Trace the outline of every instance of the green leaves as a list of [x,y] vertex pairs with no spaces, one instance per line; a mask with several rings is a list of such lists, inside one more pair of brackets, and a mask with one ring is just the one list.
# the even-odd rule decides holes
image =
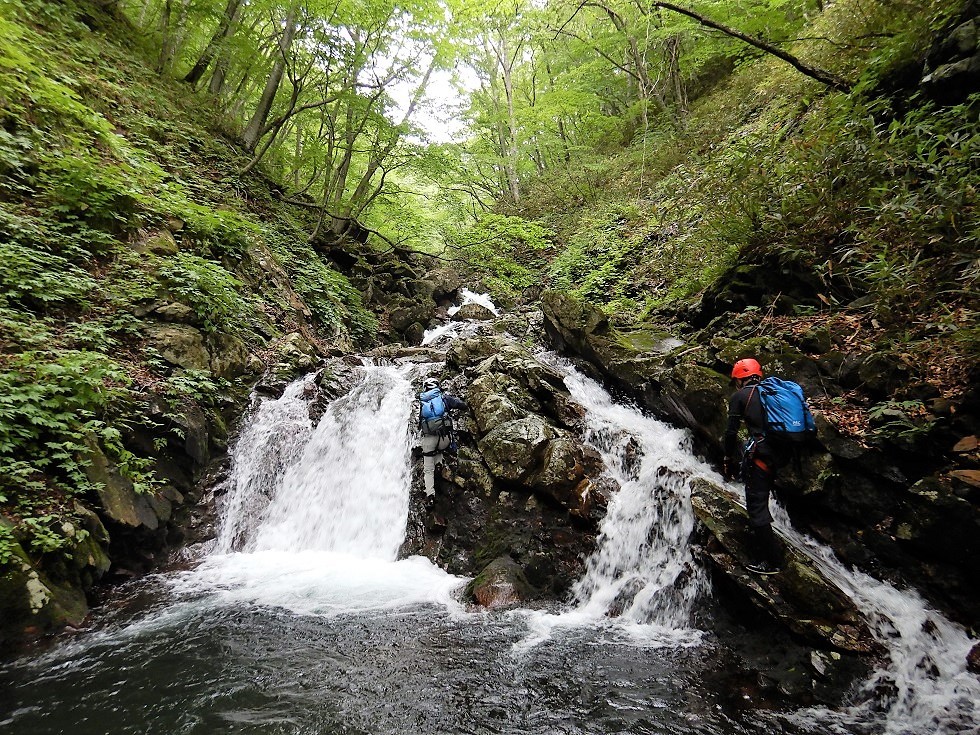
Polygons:
[[122,368],[104,355],[85,351],[52,350],[30,352],[8,357],[0,367],[0,487],[21,491],[20,486],[39,487],[38,477],[42,471],[81,491],[88,487],[80,454],[88,434],[100,432],[105,427],[99,417],[109,403],[125,397],[128,378]]
[[207,332],[228,331],[246,333],[251,331],[253,306],[249,298],[242,294],[242,284],[228,271],[218,263],[192,254],[181,252],[160,268],[160,278],[169,291],[193,309]]
[[472,226],[462,230],[456,235],[454,248],[462,259],[479,275],[494,292],[514,296],[521,290],[540,282],[542,272],[546,263],[545,255],[551,246],[552,232],[539,223],[512,216],[485,214]]

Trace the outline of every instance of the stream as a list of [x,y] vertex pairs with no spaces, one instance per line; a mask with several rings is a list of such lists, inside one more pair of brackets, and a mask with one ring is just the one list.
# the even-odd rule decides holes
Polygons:
[[980,686],[962,663],[973,641],[910,591],[901,591],[843,567],[827,549],[795,532],[781,509],[773,508],[781,534],[812,557],[857,602],[890,652],[888,659],[841,710],[811,709],[743,716],[724,705],[729,693],[713,691],[707,677],[719,645],[709,630],[698,629],[694,610],[711,597],[709,576],[695,560],[687,541],[696,522],[689,502],[692,477],[720,478],[692,454],[688,434],[614,402],[602,388],[553,355],[539,357],[564,373],[573,398],[586,408],[586,439],[598,449],[621,489],[610,503],[596,550],[566,605],[488,613],[460,601],[466,579],[449,575],[422,557],[396,558],[408,521],[415,389],[423,367],[413,364],[365,365],[353,390],[333,401],[314,427],[298,380],[278,399],[257,399],[236,445],[217,538],[191,567],[157,574],[123,586],[99,612],[94,626],[43,651],[0,664],[0,732],[21,735],[107,733],[593,733],[722,734],[757,733],[980,733]]

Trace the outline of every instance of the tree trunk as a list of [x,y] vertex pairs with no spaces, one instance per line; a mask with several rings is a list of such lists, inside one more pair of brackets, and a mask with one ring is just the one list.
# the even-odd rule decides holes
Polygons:
[[160,54],[158,59],[157,68],[158,73],[165,74],[170,68],[175,58],[185,25],[190,4],[190,0],[179,0],[179,4],[176,21],[171,29],[171,20],[173,13],[172,0],[166,0],[160,24],[162,35]]
[[289,9],[284,28],[278,42],[278,53],[256,109],[242,135],[242,141],[246,151],[253,152],[262,133],[271,110],[283,76],[285,72],[288,56],[298,25],[299,4],[295,1]]
[[218,51],[222,43],[232,34],[238,14],[241,8],[243,0],[228,0],[225,10],[219,22],[219,26],[213,35],[201,56],[184,78],[183,81],[195,87],[203,77]]

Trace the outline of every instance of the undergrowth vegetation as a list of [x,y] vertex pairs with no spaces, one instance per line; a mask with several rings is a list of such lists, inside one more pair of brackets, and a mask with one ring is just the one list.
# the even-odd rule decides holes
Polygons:
[[901,325],[910,320],[955,322],[962,338],[976,339],[974,322],[978,282],[976,193],[980,182],[978,96],[956,106],[938,107],[922,98],[884,94],[891,75],[917,61],[952,8],[938,4],[840,2],[830,5],[795,51],[844,71],[857,82],[855,94],[830,92],[773,59],[755,59],[693,104],[682,130],[642,130],[629,148],[598,166],[587,160],[541,178],[531,186],[520,208],[509,210],[554,231],[556,247],[547,272],[552,284],[596,302],[621,319],[640,318],[661,307],[687,303],[741,258],[754,259],[770,252],[816,274],[826,287],[822,296],[833,309],[868,296],[881,323]]
[[[125,43],[85,25],[94,22],[85,7],[28,0],[0,1],[0,475],[0,514],[7,519],[0,533],[0,561],[9,560],[14,537],[31,553],[55,553],[70,542],[61,527],[78,519],[73,498],[93,498],[97,489],[87,471],[92,451],[105,452],[119,473],[143,492],[155,484],[150,458],[133,449],[128,436],[141,428],[160,433],[145,416],[145,391],[157,392],[177,411],[185,398],[215,406],[233,387],[209,371],[181,368],[164,359],[147,338],[148,314],[157,304],[182,303],[207,340],[230,336],[256,351],[292,327],[293,308],[279,283],[266,283],[256,251],[277,268],[289,269],[323,337],[340,342],[371,341],[376,324],[345,277],[322,262],[261,184],[240,182],[232,174],[240,161],[232,147],[208,130],[213,122],[207,107],[187,98],[187,90],[167,87]],[[248,209],[241,188],[250,185],[258,189],[247,197],[262,206]]]

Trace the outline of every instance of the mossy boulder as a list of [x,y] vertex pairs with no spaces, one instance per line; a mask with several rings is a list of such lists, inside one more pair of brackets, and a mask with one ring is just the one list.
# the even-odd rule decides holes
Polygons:
[[558,436],[557,430],[541,417],[536,415],[529,415],[524,417],[498,425],[480,440],[478,445],[483,458],[494,477],[511,482],[522,481],[537,469],[539,459],[547,443]]
[[488,609],[515,607],[534,598],[534,593],[521,567],[510,556],[500,556],[490,563],[467,585],[466,594],[479,605]]
[[0,516],[0,524],[3,528],[7,546],[8,560],[0,566],[0,645],[13,644],[68,625],[80,625],[89,611],[81,583],[53,579],[44,572],[36,568],[19,542],[12,538],[13,523]]
[[204,336],[200,330],[187,324],[151,324],[146,327],[147,341],[165,360],[176,367],[199,370],[210,370],[211,356],[205,345]]
[[753,605],[785,625],[794,633],[813,643],[851,652],[866,653],[877,650],[877,644],[853,601],[806,556],[794,548],[781,542],[784,556],[783,569],[779,574],[763,577],[752,575],[743,567],[748,560],[749,543],[747,517],[743,508],[723,488],[704,480],[696,480],[692,492],[692,503],[697,517],[715,540],[707,549],[707,557],[715,568],[737,586]]

